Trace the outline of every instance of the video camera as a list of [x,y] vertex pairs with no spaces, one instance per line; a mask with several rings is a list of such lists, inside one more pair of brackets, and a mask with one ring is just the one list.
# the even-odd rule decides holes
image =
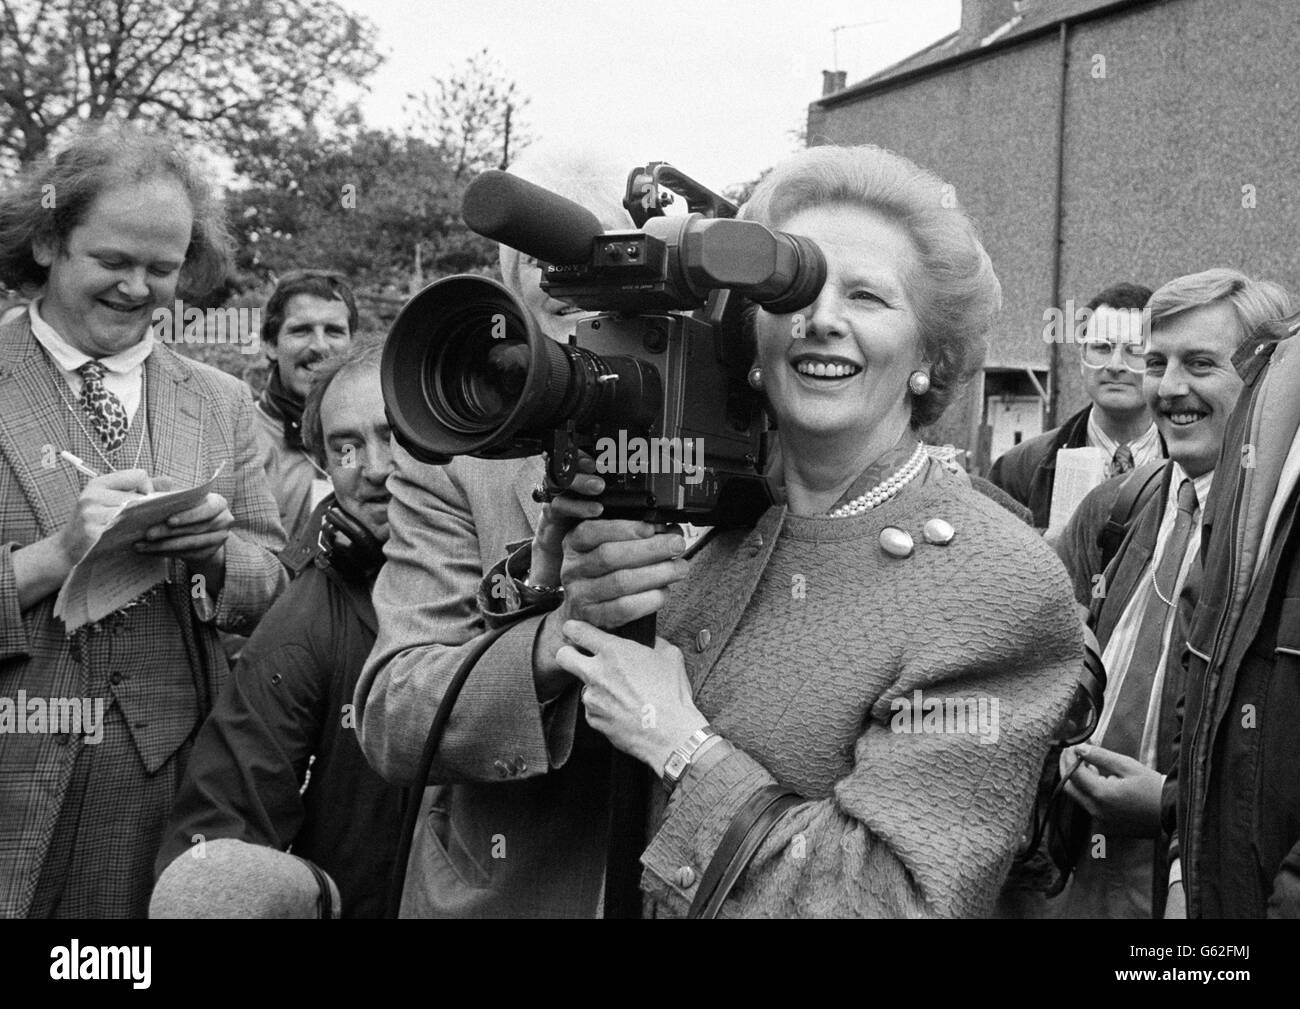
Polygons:
[[[543,335],[522,303],[504,286],[483,276],[459,275],[433,283],[408,301],[392,326],[382,359],[381,376],[387,411],[399,442],[417,459],[442,465],[458,454],[500,459],[547,453],[549,481],[557,489],[569,487],[585,452],[605,481],[603,517],[718,525],[746,524],[772,501],[763,480],[764,430],[761,401],[746,381],[754,347],[742,337],[742,298],[776,313],[794,312],[816,301],[826,277],[825,257],[811,239],[774,231],[756,222],[733,220],[738,208],[665,163],[657,162],[631,170],[623,203],[639,230],[606,231],[587,209],[508,173],[490,170],[473,180],[461,206],[468,227],[545,263],[542,287],[552,297],[601,314],[581,320],[567,345]],[[686,199],[687,215],[664,215],[675,194]]]

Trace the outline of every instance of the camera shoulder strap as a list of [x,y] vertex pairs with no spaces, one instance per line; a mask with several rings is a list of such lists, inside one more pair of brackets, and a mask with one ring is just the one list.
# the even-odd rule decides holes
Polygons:
[[1104,571],[1114,557],[1127,533],[1133,518],[1140,513],[1150,499],[1158,491],[1161,475],[1168,460],[1160,459],[1145,464],[1133,470],[1125,479],[1113,504],[1106,523],[1098,535],[1097,543],[1101,553],[1100,570]]
[[514,624],[507,624],[484,633],[474,640],[449,684],[431,724],[414,781],[408,790],[400,837],[401,844],[395,859],[386,918],[398,918],[407,867],[415,829],[432,765],[453,708],[465,683],[477,662],[492,644]]

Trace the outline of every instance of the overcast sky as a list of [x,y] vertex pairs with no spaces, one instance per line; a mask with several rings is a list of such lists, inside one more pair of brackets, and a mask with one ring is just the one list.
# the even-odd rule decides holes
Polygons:
[[524,117],[534,137],[550,140],[576,139],[604,146],[631,164],[664,159],[714,189],[746,181],[795,148],[791,133],[805,122],[807,104],[821,95],[821,71],[833,67],[833,27],[848,26],[838,33],[838,61],[851,84],[957,28],[961,0],[668,0],[654,4],[590,0],[339,0],[377,24],[379,50],[387,57],[362,105],[372,125],[401,128],[404,95],[453,70],[485,46],[531,100]]

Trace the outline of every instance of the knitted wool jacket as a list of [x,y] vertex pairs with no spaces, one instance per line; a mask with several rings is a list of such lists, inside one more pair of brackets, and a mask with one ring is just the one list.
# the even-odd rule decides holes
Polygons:
[[[660,916],[683,916],[724,830],[750,794],[775,780],[796,789],[807,801],[788,812],[763,844],[722,914],[752,916],[980,916],[990,914],[1027,823],[1043,760],[1072,695],[1083,640],[1066,573],[1051,549],[1012,516],[933,461],[924,476],[876,509],[852,518],[790,516],[782,506],[770,508],[754,529],[720,532],[692,559],[690,576],[660,613],[659,634],[682,650],[697,707],[737,750],[687,774],[652,827],[642,884]],[[905,559],[888,555],[879,544],[884,527],[903,529],[913,537],[915,551]],[[922,529],[931,518],[945,519],[957,532],[948,545],[926,543]]]

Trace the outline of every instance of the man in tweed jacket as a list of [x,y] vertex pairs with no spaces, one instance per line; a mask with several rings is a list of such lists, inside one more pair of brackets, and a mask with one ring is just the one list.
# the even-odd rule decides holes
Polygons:
[[[173,305],[178,282],[200,291],[220,277],[224,261],[220,208],[180,153],[165,141],[122,128],[82,137],[0,198],[0,281],[42,292],[26,315],[0,328],[0,648],[0,704],[10,704],[19,722],[0,734],[0,916],[109,917],[145,914],[160,834],[196,730],[228,674],[216,628],[249,633],[286,580],[274,552],[284,545],[274,502],[254,458],[251,395],[241,382],[153,343],[149,325],[156,307]],[[220,467],[220,476],[204,502],[150,529],[135,549],[165,558],[169,577],[128,607],[70,633],[53,612],[59,585],[119,504],[139,491],[204,482]],[[33,698],[92,702],[104,712],[94,736],[29,717]],[[69,451],[103,475],[90,479],[58,456]]]

